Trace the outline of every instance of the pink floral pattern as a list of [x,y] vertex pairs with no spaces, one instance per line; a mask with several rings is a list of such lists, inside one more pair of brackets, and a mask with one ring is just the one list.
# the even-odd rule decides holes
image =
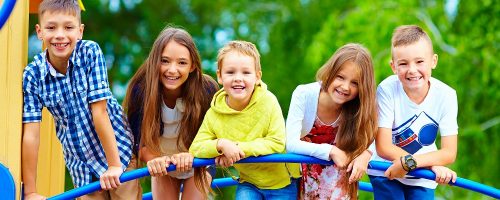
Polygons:
[[[301,197],[301,198],[307,200],[324,200],[328,199],[343,200],[349,199],[348,192],[343,189],[340,182],[342,176],[346,175],[338,169],[335,165],[303,164],[302,165]],[[309,134],[301,139],[305,141],[315,143],[325,143],[334,144],[335,138],[339,126],[325,125],[316,118],[312,129]]]

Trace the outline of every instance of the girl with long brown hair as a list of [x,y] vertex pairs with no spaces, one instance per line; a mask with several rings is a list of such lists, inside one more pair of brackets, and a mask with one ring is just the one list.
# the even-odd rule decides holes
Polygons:
[[[191,35],[183,29],[166,27],[159,35],[155,41],[149,55],[133,77],[128,88],[124,105],[136,143],[135,149],[142,161],[147,162],[147,166],[152,178],[153,199],[179,199],[180,185],[184,185],[182,199],[206,199],[209,189],[209,185],[211,178],[204,168],[192,169],[193,157],[188,150],[201,124],[205,114],[209,108],[212,97],[218,89],[218,85],[213,78],[202,73],[200,57]],[[175,164],[178,170],[167,173],[166,168],[171,164]]]
[[319,69],[316,75],[317,82],[298,86],[293,93],[286,122],[287,138],[286,148],[287,152],[307,155],[326,160],[333,160],[336,165],[330,166],[315,164],[302,164],[301,199],[357,199],[358,181],[366,171],[372,153],[367,150],[374,139],[374,134],[377,128],[377,112],[375,96],[375,86],[373,66],[369,51],[360,44],[346,44],[337,50],[333,56]]

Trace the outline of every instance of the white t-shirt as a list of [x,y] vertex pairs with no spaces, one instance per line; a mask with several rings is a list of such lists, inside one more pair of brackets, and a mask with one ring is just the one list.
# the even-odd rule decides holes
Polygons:
[[[392,129],[392,142],[411,154],[422,154],[438,150],[435,143],[436,136],[439,130],[441,136],[449,136],[458,134],[457,116],[458,109],[456,91],[439,80],[430,77],[430,88],[423,102],[417,104],[411,101],[404,91],[401,83],[396,75],[392,75],[380,83],[377,90],[377,96],[379,111],[379,127]],[[433,189],[437,186],[437,182],[426,179],[415,178],[411,176],[407,176],[403,179],[396,179],[406,185],[420,186]],[[390,162],[378,156],[375,150],[375,143],[373,143],[370,148],[374,153],[371,160]],[[368,170],[368,175],[379,176],[384,176],[384,172],[375,170]]]
[[[179,130],[180,122],[182,118],[184,111],[184,104],[181,98],[176,99],[176,104],[174,108],[170,108],[166,106],[166,105],[162,100],[162,108],[161,106],[162,111],[161,115],[163,126],[163,133],[160,138],[160,145],[162,152],[167,155],[171,155],[176,154],[182,152],[188,152],[188,148],[184,147],[180,150],[177,145],[177,140],[179,136]],[[191,177],[195,174],[193,168],[191,171],[182,173],[176,171],[168,172],[168,176],[169,175],[178,179],[186,179]],[[182,141],[181,144],[182,147]]]

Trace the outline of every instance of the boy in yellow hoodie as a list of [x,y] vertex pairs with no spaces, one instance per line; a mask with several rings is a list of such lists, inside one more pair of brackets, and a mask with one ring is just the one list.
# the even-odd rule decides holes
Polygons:
[[[195,157],[204,158],[211,158],[216,157],[216,164],[225,167],[231,166],[239,160],[249,156],[258,156],[285,152],[285,122],[277,99],[267,88],[261,80],[262,75],[260,63],[260,56],[254,44],[243,41],[232,41],[219,50],[217,59],[218,63],[217,80],[224,88],[216,93],[211,103],[211,107],[207,112],[203,122],[189,150]],[[297,199],[298,179],[300,175],[298,164],[282,163],[258,163],[256,164],[234,164],[235,168],[240,172],[240,181],[236,193],[236,199]]]

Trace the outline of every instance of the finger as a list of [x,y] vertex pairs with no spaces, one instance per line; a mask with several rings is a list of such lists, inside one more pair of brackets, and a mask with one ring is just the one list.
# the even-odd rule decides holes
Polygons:
[[353,166],[353,163],[355,162],[351,162],[348,166],[347,168],[347,172],[350,172],[352,170]]
[[153,176],[154,174],[153,169],[149,161],[147,164],[147,168],[150,175]]
[[452,172],[452,183],[456,183],[457,177],[457,176],[456,172]]
[[100,180],[101,189],[106,189],[106,186],[105,181],[103,177],[101,177]]
[[117,188],[117,183],[116,185],[114,177],[109,177],[109,182],[110,188],[108,189],[112,189]]

